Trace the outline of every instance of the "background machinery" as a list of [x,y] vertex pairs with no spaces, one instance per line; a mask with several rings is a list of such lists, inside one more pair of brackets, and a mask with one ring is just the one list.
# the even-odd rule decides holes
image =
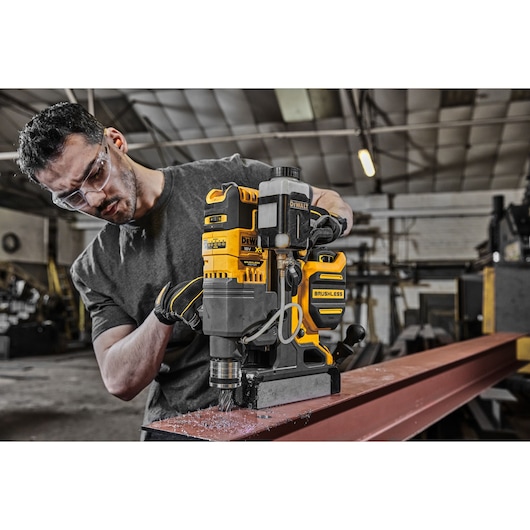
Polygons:
[[528,318],[530,305],[527,293],[530,285],[530,175],[528,175],[526,189],[521,203],[504,206],[504,196],[498,195],[493,197],[493,207],[488,236],[488,263],[483,269],[483,321],[482,330],[485,334],[501,331],[530,333],[530,322]]

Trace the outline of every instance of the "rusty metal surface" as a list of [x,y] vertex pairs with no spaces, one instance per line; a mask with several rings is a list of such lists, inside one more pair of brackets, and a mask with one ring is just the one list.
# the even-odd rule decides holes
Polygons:
[[179,439],[221,441],[256,440],[327,441],[366,440],[404,440],[409,439],[526,364],[516,359],[516,340],[524,335],[517,333],[497,333],[490,336],[484,336],[346,372],[341,375],[341,392],[330,396],[258,410],[236,409],[229,412],[220,412],[216,407],[152,423],[142,428],[157,435],[162,439]]

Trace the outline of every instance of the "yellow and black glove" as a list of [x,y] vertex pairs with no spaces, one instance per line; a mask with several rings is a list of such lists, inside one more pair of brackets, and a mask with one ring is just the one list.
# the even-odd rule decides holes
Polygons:
[[327,244],[339,238],[346,229],[346,220],[333,214],[322,208],[312,205],[310,208],[310,225],[311,229],[310,238],[313,246]]
[[169,281],[160,292],[156,298],[154,312],[161,323],[168,325],[172,325],[179,320],[184,322],[190,326],[193,330],[198,331],[202,330],[202,322],[199,311],[202,306],[203,282],[202,276],[190,281],[184,281],[173,287]]

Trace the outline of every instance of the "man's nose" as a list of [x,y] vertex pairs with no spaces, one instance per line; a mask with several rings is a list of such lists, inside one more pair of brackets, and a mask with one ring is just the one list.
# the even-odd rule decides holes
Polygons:
[[102,204],[106,197],[104,190],[98,191],[93,191],[89,190],[84,193],[87,204],[92,208],[98,208]]

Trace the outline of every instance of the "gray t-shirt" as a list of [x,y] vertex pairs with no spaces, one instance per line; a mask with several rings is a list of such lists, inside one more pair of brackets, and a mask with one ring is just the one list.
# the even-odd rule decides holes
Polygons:
[[[124,324],[139,326],[153,309],[155,297],[168,281],[177,284],[203,274],[202,243],[205,198],[209,191],[229,182],[257,189],[260,182],[270,178],[270,166],[257,161],[244,159],[236,154],[229,158],[199,161],[163,169],[165,180],[164,189],[154,208],[140,220],[123,225],[107,224],[73,264],[71,270],[73,281],[91,317],[93,340],[105,330]],[[170,373],[161,373],[151,385],[144,422],[148,422],[207,407],[217,402],[217,390],[209,387],[209,358],[208,337],[194,332],[185,324],[176,322],[164,363],[170,366]]]

